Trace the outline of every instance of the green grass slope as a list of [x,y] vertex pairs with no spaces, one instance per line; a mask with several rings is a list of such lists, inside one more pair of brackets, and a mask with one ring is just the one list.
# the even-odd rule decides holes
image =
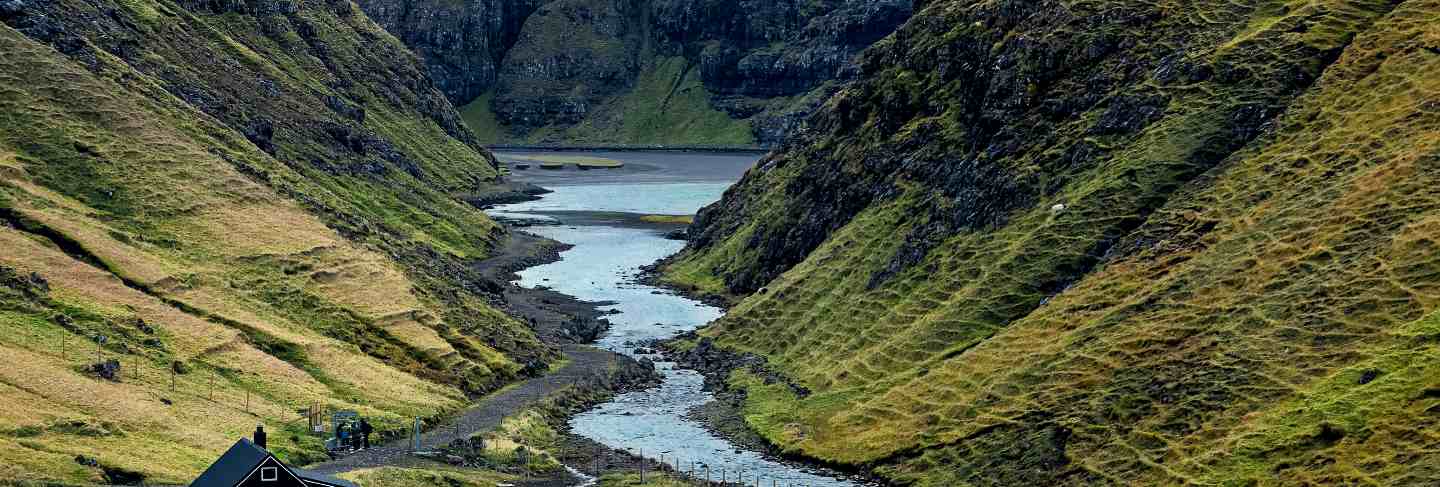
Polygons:
[[[65,483],[114,482],[140,475],[154,483],[187,483],[229,444],[261,423],[274,432],[274,449],[285,459],[301,463],[321,458],[320,438],[307,435],[301,412],[312,405],[360,410],[386,430],[402,431],[414,416],[430,417],[454,411],[470,396],[500,387],[549,355],[525,325],[492,308],[470,264],[488,254],[500,228],[461,200],[495,185],[494,163],[400,45],[346,3],[280,3],[273,10],[161,1],[102,3],[53,1],[0,12],[0,206],[0,353],[11,366],[0,372],[0,398],[13,406],[0,415],[0,479]],[[120,365],[119,376],[104,379],[90,370],[95,363],[112,360]],[[76,462],[77,455],[96,460],[96,466]]]
[[661,57],[646,62],[632,86],[622,88],[609,96],[596,98],[598,105],[590,109],[577,121],[561,121],[534,129],[524,135],[518,134],[510,127],[499,122],[491,108],[495,92],[488,92],[463,108],[463,119],[483,143],[494,144],[609,146],[623,147],[672,146],[731,148],[748,148],[756,145],[748,119],[735,119],[710,105],[710,95],[701,83],[698,70],[681,57]]
[[1031,2],[930,2],[904,29],[867,54],[865,79],[830,100],[804,141],[764,162],[721,202],[698,215],[691,247],[667,267],[669,280],[746,298],[706,333],[725,347],[761,355],[811,394],[737,373],[730,382],[749,391],[745,417],[757,430],[789,451],[868,468],[905,485],[1208,484],[1432,484],[1440,379],[1428,370],[1440,276],[1437,254],[1440,162],[1440,5],[1432,1],[1223,3]]
[[555,139],[577,144],[655,145],[749,147],[755,144],[748,120],[734,119],[709,105],[709,94],[702,85],[698,70],[682,57],[657,58],[641,71],[633,88],[592,111],[578,125],[532,139],[543,142]]

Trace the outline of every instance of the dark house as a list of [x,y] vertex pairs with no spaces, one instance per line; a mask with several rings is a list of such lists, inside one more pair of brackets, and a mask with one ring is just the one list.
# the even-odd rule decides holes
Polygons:
[[189,487],[358,487],[351,482],[287,466],[265,449],[265,434],[262,428],[257,428],[255,442],[242,438],[217,460],[203,473],[191,483]]

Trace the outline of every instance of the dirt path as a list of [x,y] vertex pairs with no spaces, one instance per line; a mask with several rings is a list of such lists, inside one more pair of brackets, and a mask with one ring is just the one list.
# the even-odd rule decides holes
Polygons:
[[[605,371],[617,354],[589,346],[572,345],[564,349],[568,362],[557,371],[519,383],[485,397],[448,423],[422,434],[421,450],[432,450],[460,438],[465,438],[475,433],[489,431],[499,426],[504,418],[567,386],[583,382]],[[408,454],[411,448],[410,440],[407,438],[367,450],[333,461],[304,467],[308,470],[331,475],[361,468],[402,465],[419,462]]]

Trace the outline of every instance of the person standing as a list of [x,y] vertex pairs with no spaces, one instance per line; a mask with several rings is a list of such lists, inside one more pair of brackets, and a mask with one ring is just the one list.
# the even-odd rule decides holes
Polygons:
[[362,440],[363,449],[368,449],[370,446],[370,435],[373,431],[373,428],[368,421],[362,418],[359,427]]

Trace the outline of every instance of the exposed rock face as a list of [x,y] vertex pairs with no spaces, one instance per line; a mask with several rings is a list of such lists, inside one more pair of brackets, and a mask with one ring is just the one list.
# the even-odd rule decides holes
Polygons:
[[463,2],[444,0],[397,1],[393,0],[359,0],[358,4],[370,17],[421,55],[436,86],[455,103],[460,104],[473,99],[494,85],[501,61],[518,36],[525,19],[541,4],[543,0],[471,0]]
[[836,89],[832,82],[852,79],[856,73],[855,54],[892,31],[911,14],[911,0],[750,0],[738,2],[711,0],[478,0],[460,5],[437,0],[398,4],[393,0],[361,0],[364,10],[423,56],[437,84],[457,106],[469,102],[493,85],[497,91],[490,107],[513,135],[523,136],[540,127],[566,127],[582,122],[596,107],[632,88],[641,71],[659,56],[683,56],[698,73],[705,89],[712,95],[711,108],[751,122],[754,138],[762,145],[775,145]]
[[[813,130],[796,140],[793,150],[779,154],[746,177],[726,199],[700,212],[691,231],[695,247],[706,247],[746,226],[757,207],[746,201],[774,188],[770,170],[798,164],[801,173],[784,182],[788,197],[787,218],[763,223],[754,236],[755,260],[725,276],[729,292],[749,294],[795,264],[858,213],[875,203],[900,196],[899,180],[911,180],[937,191],[947,204],[928,207],[928,221],[910,231],[885,271],[876,274],[876,282],[919,261],[933,244],[956,232],[1002,223],[1005,214],[1060,186],[1069,172],[1099,162],[1111,151],[1091,139],[1059,138],[1048,134],[1068,124],[1090,136],[1126,137],[1139,132],[1165,114],[1170,95],[1138,83],[1155,70],[1167,68],[1174,84],[1209,79],[1208,68],[1175,60],[1175,54],[1142,43],[1181,42],[1200,33],[1184,26],[1157,32],[1148,39],[1103,28],[1112,21],[1139,29],[1154,29],[1164,18],[1143,9],[1118,9],[1105,18],[1086,18],[1049,5],[1007,5],[1002,8],[976,9],[971,16],[951,19],[937,13],[911,22],[892,39],[868,51],[863,62],[864,79],[832,99],[829,107],[811,120]],[[1184,175],[1195,176],[1258,134],[1259,127],[1319,75],[1312,65],[1295,65],[1268,70],[1273,91],[1264,103],[1243,103],[1227,108],[1217,129],[1227,136],[1195,154]],[[1005,37],[1007,31],[1045,31],[1043,42],[1025,36]],[[1054,169],[1058,176],[1043,178],[1029,172],[1037,165]],[[1305,55],[1321,63],[1335,54],[1310,50]],[[867,140],[866,145],[837,150],[836,142]],[[958,30],[951,22],[971,24],[967,35],[945,35]],[[1075,118],[1089,110],[1097,114],[1092,124]],[[1245,82],[1232,71],[1224,83]],[[829,165],[823,161],[847,161],[853,166]],[[1036,141],[1055,144],[1047,148],[1037,148]]]
[[803,94],[829,80],[850,78],[855,74],[853,56],[892,31],[911,14],[911,0],[831,0],[818,2],[803,0],[654,0],[651,15],[658,38],[673,48],[681,49],[699,66],[705,86],[715,94],[767,98]]
[[1440,313],[1428,290],[1440,284],[1435,252],[1440,212],[1440,106],[1433,95],[1440,89],[1440,4],[1433,0],[1279,4],[933,0],[900,29],[864,52],[860,78],[831,97],[800,132],[694,220],[689,248],[666,266],[666,279],[707,292],[730,292],[744,299],[702,333],[720,349],[752,354],[813,392],[807,398],[752,376],[728,379],[746,385],[748,419],[786,450],[875,471],[900,485],[1099,485],[1436,483],[1435,454],[1417,455],[1411,437],[1433,427],[1437,403],[1434,362]]
[[640,0],[556,0],[546,4],[527,20],[518,40],[502,65],[495,99],[492,106],[499,120],[522,134],[546,125],[572,125],[579,122],[591,108],[631,85],[640,68],[641,56],[648,44],[645,35],[643,4]]
[[[835,90],[827,82],[852,80],[857,73],[855,55],[891,32],[911,15],[912,0],[849,0],[816,2],[800,0],[752,0],[739,2],[719,0],[656,0],[652,8],[657,37],[670,49],[679,49],[700,68],[703,85],[716,96],[711,102],[734,117],[751,119],[753,135],[762,146],[775,146]],[[808,97],[797,104],[783,97]]]

